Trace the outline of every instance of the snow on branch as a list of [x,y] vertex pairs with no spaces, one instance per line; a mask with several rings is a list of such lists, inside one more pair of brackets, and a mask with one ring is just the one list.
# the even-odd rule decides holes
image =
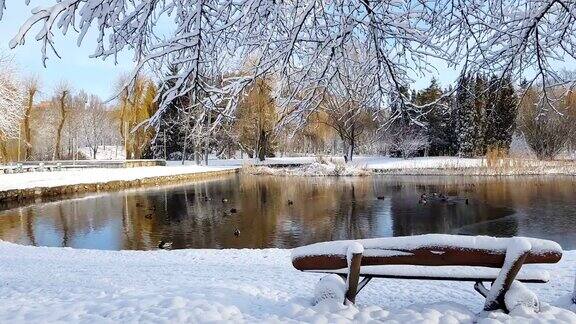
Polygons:
[[0,138],[17,138],[19,134],[21,121],[24,115],[24,106],[25,96],[23,91],[23,87],[14,70],[9,68],[7,64],[0,59]]
[[[165,72],[169,66],[177,66],[179,72],[160,92],[161,109],[151,121],[156,122],[164,107],[175,98],[186,96],[191,99],[192,108],[217,112],[219,116],[233,116],[240,96],[252,81],[264,74],[274,75],[278,85],[277,93],[287,122],[303,120],[302,116],[317,108],[324,89],[337,77],[339,67],[346,66],[350,51],[364,54],[373,65],[370,89],[385,102],[385,98],[398,97],[408,115],[416,121],[422,114],[421,109],[408,103],[401,91],[416,78],[435,70],[432,59],[444,61],[453,68],[463,67],[468,72],[479,71],[507,75],[518,81],[531,72],[545,90],[551,86],[574,81],[554,69],[555,62],[576,58],[576,2],[560,0],[431,0],[361,1],[339,0],[330,1],[216,0],[53,0],[53,4],[33,9],[29,18],[10,42],[12,48],[23,43],[34,27],[40,28],[34,39],[42,43],[42,59],[45,64],[51,49],[57,55],[53,34],[59,31],[65,34],[72,29],[77,32],[77,42],[81,44],[91,27],[96,33],[96,47],[91,57],[106,59],[126,51],[134,54],[135,67],[133,78],[144,68]],[[0,0],[0,18],[4,9],[4,0]]]

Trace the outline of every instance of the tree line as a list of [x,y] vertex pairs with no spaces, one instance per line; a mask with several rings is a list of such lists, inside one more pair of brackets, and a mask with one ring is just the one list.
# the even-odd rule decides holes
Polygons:
[[[115,147],[117,157],[152,158],[208,163],[209,156],[228,158],[245,156],[261,159],[285,154],[296,155],[328,154],[342,156],[350,162],[356,154],[373,154],[409,157],[418,155],[476,157],[492,152],[504,155],[509,153],[514,138],[523,139],[539,159],[552,159],[573,145],[576,134],[576,94],[568,88],[558,87],[546,93],[548,100],[543,100],[542,89],[526,82],[515,85],[511,77],[502,78],[481,74],[461,76],[455,84],[443,89],[435,78],[422,90],[402,89],[402,99],[393,96],[384,101],[370,89],[371,80],[365,79],[369,72],[349,63],[330,84],[325,85],[324,94],[316,103],[316,108],[304,116],[292,113],[300,106],[281,103],[286,97],[278,89],[275,77],[259,78],[241,92],[234,115],[224,115],[216,108],[212,111],[198,107],[190,96],[176,96],[161,113],[157,114],[157,100],[167,94],[179,72],[175,66],[166,72],[163,83],[141,75],[127,88],[125,77],[117,81],[118,96],[113,103],[104,103],[100,98],[62,83],[48,95],[37,78],[29,78],[23,81],[12,80],[11,92],[3,91],[16,100],[0,103],[5,115],[17,116],[0,128],[0,157],[4,161],[96,158],[103,146]],[[411,116],[405,115],[406,109],[414,109]],[[398,105],[409,105],[400,110]]]

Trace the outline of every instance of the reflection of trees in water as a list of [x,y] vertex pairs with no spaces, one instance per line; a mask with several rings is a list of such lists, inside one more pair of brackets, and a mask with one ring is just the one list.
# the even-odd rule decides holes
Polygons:
[[[546,179],[538,178],[408,177],[320,178],[232,176],[188,185],[167,186],[144,190],[132,190],[13,209],[0,213],[0,238],[18,243],[38,245],[65,245],[81,247],[100,247],[130,249],[155,249],[160,239],[173,241],[176,248],[291,247],[326,240],[372,237],[385,234],[402,235],[433,233],[483,234],[504,236],[523,235],[563,239],[576,228],[576,219],[570,216],[576,207],[576,186],[573,178]],[[471,203],[467,206],[463,200],[453,203],[431,201],[425,205],[418,204],[419,196],[423,193],[441,192],[470,198]],[[240,238],[232,234],[236,228],[241,230]],[[377,200],[376,196],[385,196],[386,200]],[[239,213],[231,213],[230,208],[236,208]]]
[[[395,236],[413,235],[429,233],[439,233],[462,234],[459,228],[472,224],[487,222],[514,214],[514,209],[495,207],[473,198],[468,195],[467,184],[454,184],[442,182],[438,183],[415,184],[409,182],[403,186],[403,189],[392,196],[393,232]],[[447,201],[432,197],[427,199],[426,205],[419,203],[420,196],[424,194],[440,193],[451,195]],[[514,219],[510,219],[504,234],[514,235],[517,231]],[[466,198],[470,198],[471,204],[464,203]]]
[[0,218],[0,234],[3,239],[10,237],[19,237],[11,240],[22,244],[57,246],[74,246],[74,240],[85,235],[90,232],[97,232],[107,227],[110,220],[116,217],[113,212],[118,204],[114,204],[109,197],[88,197],[90,198],[75,199],[49,203],[39,206],[31,206],[3,212]]

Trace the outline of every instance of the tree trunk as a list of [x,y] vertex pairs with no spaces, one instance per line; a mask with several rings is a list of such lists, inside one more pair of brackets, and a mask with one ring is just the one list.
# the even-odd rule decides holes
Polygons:
[[200,149],[199,145],[196,144],[194,147],[194,159],[196,164],[199,165],[201,162]]
[[30,124],[30,120],[33,104],[34,97],[36,92],[36,90],[30,90],[29,93],[28,101],[26,111],[24,118],[24,125],[25,143],[26,147],[25,154],[25,158],[23,159],[27,160],[30,157],[32,152],[31,135]]
[[187,149],[187,139],[186,141],[187,135],[184,136],[183,148],[181,164],[183,165],[185,164]]
[[355,142],[353,138],[350,142],[349,146],[348,157],[348,162],[352,162],[354,153],[355,146]]
[[208,163],[209,153],[210,131],[211,115],[211,111],[208,111],[208,112],[205,125],[206,125],[206,129],[204,147],[204,163],[207,167]]
[[267,144],[268,137],[265,131],[261,130],[259,138],[258,153],[258,157],[260,161],[264,161],[265,159],[268,147],[268,142]]
[[8,162],[8,154],[6,146],[7,140],[5,137],[4,138],[0,132],[0,162]]
[[65,103],[65,99],[68,92],[64,91],[60,97],[60,105],[61,117],[57,132],[55,147],[54,157],[61,159],[61,144],[60,146],[62,132],[66,119]]
[[343,137],[342,139],[342,143],[344,144],[342,146],[343,156],[346,164],[348,161],[348,153],[349,149],[348,147],[348,143]]

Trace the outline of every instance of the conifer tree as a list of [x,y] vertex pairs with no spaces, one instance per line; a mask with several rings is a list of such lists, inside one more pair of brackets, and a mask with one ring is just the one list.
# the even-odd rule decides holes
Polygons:
[[508,151],[512,140],[512,137],[516,127],[516,122],[518,98],[511,80],[510,76],[506,76],[502,80],[492,77],[490,84],[489,106],[488,107],[487,124],[485,132],[486,143],[489,148],[495,148]]
[[[429,148],[428,154],[434,156],[450,154],[451,148],[451,140],[453,129],[450,123],[450,119],[449,102],[441,102],[433,107],[429,107],[429,112],[425,115],[426,133],[428,138]],[[440,88],[436,79],[432,79],[430,85],[425,89],[419,92],[415,97],[417,105],[425,105],[438,100],[443,94],[442,88]]]
[[[184,133],[184,124],[183,111],[184,107],[187,103],[186,97],[179,97],[168,104],[166,108],[162,113],[157,124],[157,132],[151,147],[154,158],[180,159],[183,151]],[[160,97],[164,95],[166,90],[173,87],[178,74],[178,68],[173,64],[169,69],[168,73],[165,79],[165,83],[158,87],[162,90]]]
[[475,77],[474,89],[473,87],[474,95],[475,121],[475,139],[474,143],[475,149],[475,155],[484,155],[486,152],[485,129],[486,123],[487,88],[486,81],[483,75],[479,74]]
[[488,83],[488,92],[486,98],[487,98],[486,111],[486,123],[484,129],[484,134],[485,144],[487,149],[494,148],[496,144],[497,131],[498,133],[496,119],[497,121],[497,114],[496,107],[498,96],[499,82],[498,78],[494,75],[492,75]]
[[470,90],[470,76],[462,75],[459,79],[456,97],[456,130],[458,142],[458,155],[465,157],[472,157],[475,153],[475,141],[477,133],[476,120],[476,110],[474,106],[474,99]]

